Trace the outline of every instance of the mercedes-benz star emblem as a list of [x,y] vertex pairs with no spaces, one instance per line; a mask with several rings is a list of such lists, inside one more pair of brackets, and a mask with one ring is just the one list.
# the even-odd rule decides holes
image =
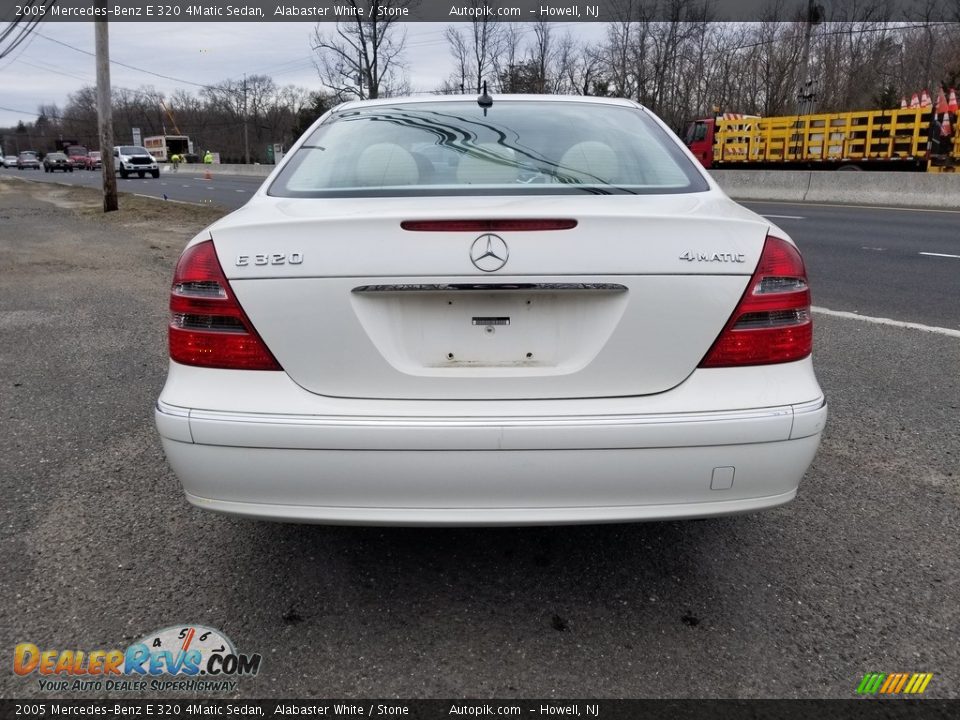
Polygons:
[[484,272],[493,272],[502,268],[506,263],[509,257],[509,248],[502,238],[494,234],[485,234],[478,237],[473,243],[470,250],[470,257],[473,264],[480,270]]

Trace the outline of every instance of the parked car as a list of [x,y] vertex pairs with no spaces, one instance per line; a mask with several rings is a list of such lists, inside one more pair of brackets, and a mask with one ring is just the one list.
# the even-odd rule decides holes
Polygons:
[[8,155],[3,157],[2,162],[4,168],[12,168],[16,167],[17,163],[17,155]]
[[59,170],[66,172],[73,172],[74,168],[73,164],[67,156],[67,155],[61,152],[51,152],[44,157],[43,166],[45,172],[53,172]]
[[18,170],[29,169],[40,169],[40,163],[37,152],[31,151],[22,151],[17,157],[17,161],[16,165]]
[[804,262],[787,233],[729,199],[661,119],[633,101],[590,97],[484,96],[476,100],[459,97],[373,100],[343,104],[312,126],[248,203],[192,238],[176,265],[170,296],[169,375],[156,407],[156,422],[168,460],[194,505],[224,513],[286,521],[363,524],[466,525],[589,523],[707,517],[763,510],[792,501],[819,444],[827,410],[813,370],[811,303]]
[[93,170],[100,169],[102,166],[101,151],[89,151],[84,162],[84,168],[88,170]]
[[119,146],[114,148],[114,156],[116,164],[116,170],[122,178],[126,178],[131,174],[137,174],[141,179],[148,173],[157,179],[160,174],[158,163],[146,149],[140,146]]

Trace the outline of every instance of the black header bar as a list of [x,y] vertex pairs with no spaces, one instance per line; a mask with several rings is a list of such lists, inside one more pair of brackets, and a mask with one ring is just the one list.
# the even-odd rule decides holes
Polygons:
[[382,720],[438,720],[492,718],[525,718],[531,720],[566,718],[581,720],[817,720],[875,719],[912,720],[954,720],[960,715],[960,700],[879,700],[874,698],[849,700],[556,700],[424,700],[230,699],[57,700],[36,698],[24,700],[0,700],[0,718],[141,718],[170,717],[184,719],[204,717],[275,718],[372,718]]
[[[479,0],[287,0],[166,0],[0,0],[0,18],[7,20],[41,20],[49,22],[81,22],[104,18],[113,22],[331,22],[378,18],[407,22],[468,22],[478,18],[506,22],[564,22],[685,21],[722,21],[801,20],[809,17],[811,4],[806,0],[701,0],[697,2],[678,3],[667,0]],[[899,23],[927,23],[960,22],[960,6],[951,0],[931,0],[924,2],[909,0],[878,0],[872,3],[850,3],[843,0],[816,0],[812,6],[816,19],[826,22],[851,20]]]

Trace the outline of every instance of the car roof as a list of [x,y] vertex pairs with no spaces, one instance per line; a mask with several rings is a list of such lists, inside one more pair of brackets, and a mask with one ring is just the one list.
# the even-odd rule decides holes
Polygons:
[[[490,94],[495,106],[497,101],[504,100],[541,103],[562,102],[573,102],[587,104],[597,104],[636,108],[643,107],[638,103],[628,99],[591,96],[567,95],[498,94]],[[348,101],[335,107],[335,111],[388,105],[434,103],[476,101],[476,95],[470,94],[462,95],[437,95],[405,96],[385,98],[380,98],[373,100],[358,100]]]

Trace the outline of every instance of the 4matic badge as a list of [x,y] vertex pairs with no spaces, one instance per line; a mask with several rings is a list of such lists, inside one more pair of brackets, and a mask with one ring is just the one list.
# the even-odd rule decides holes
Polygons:
[[690,261],[707,262],[724,262],[745,263],[745,255],[742,253],[711,253],[687,251],[679,256],[679,259]]

